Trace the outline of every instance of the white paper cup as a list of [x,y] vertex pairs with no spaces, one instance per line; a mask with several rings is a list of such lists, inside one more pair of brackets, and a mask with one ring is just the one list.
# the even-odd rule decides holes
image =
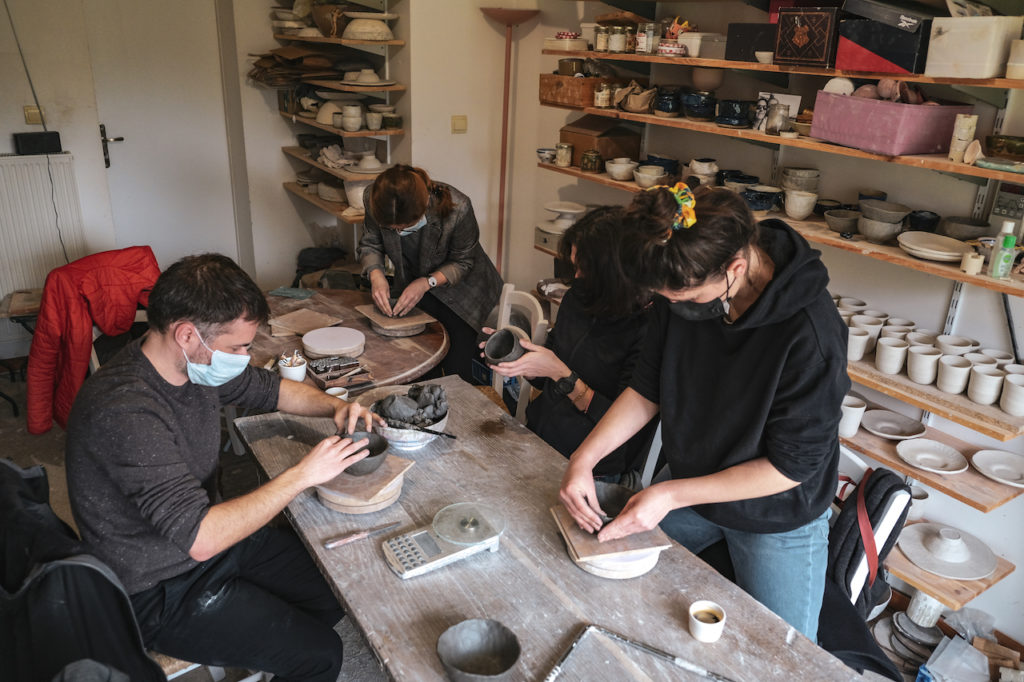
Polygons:
[[972,366],[968,360],[960,356],[943,355],[939,361],[936,386],[945,393],[958,394],[963,392],[967,386]]
[[907,521],[919,520],[924,517],[925,508],[930,496],[928,492],[925,488],[918,486],[911,486],[911,505],[906,518]]
[[870,332],[865,329],[850,327],[848,334],[848,360],[853,361],[858,361],[862,359],[867,349],[870,338]]
[[939,361],[942,355],[938,349],[930,346],[912,346],[908,349],[907,364],[907,373],[909,378],[916,383],[930,385],[936,380]]
[[982,365],[974,365],[971,370],[968,388],[968,398],[979,405],[990,405],[999,400],[1006,372],[994,366]]
[[726,614],[723,608],[716,603],[708,600],[700,600],[693,603],[689,609],[689,629],[692,636],[699,641],[707,643],[715,642],[721,637],[726,620]]
[[880,372],[891,375],[896,375],[901,373],[908,353],[909,345],[905,340],[893,338],[881,338],[877,343],[875,357],[875,365]]
[[306,374],[307,364],[304,360],[300,365],[294,366],[288,366],[283,364],[279,361],[278,366],[279,372],[282,378],[298,382],[304,381]]
[[841,417],[838,428],[839,436],[845,438],[852,438],[857,434],[861,421],[867,405],[865,401],[854,396],[848,395],[844,397],[841,409]]
[[348,389],[343,387],[334,387],[325,389],[325,393],[339,399],[343,400],[347,400],[348,396]]
[[1024,374],[1008,374],[1003,378],[1002,396],[1000,400],[1000,406],[1003,411],[1013,416],[1024,416]]

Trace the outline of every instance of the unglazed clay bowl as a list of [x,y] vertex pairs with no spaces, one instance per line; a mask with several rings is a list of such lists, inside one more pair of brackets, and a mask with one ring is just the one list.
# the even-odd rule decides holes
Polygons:
[[515,633],[498,621],[489,619],[468,619],[454,625],[443,632],[437,643],[438,655],[450,679],[454,682],[475,682],[511,679],[509,675],[519,658],[521,649]]
[[831,230],[838,233],[856,233],[858,229],[857,224],[858,220],[861,216],[861,212],[857,211],[842,209],[835,209],[824,212],[824,217],[826,222]]
[[866,218],[877,221],[891,223],[900,223],[911,211],[910,207],[892,202],[883,201],[874,199],[864,199],[859,202],[861,212]]
[[356,476],[365,476],[377,470],[387,457],[388,441],[381,435],[371,432],[355,432],[346,436],[356,442],[368,438],[368,443],[361,449],[351,456],[368,449],[369,453],[365,458],[347,467],[344,473]]
[[875,220],[866,217],[862,215],[858,220],[857,228],[860,233],[866,237],[868,241],[878,244],[883,244],[895,238],[902,230],[902,222],[897,222],[893,223]]

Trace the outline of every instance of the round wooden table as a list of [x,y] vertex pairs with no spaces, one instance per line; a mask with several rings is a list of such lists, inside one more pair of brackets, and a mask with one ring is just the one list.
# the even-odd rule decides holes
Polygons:
[[[437,322],[428,323],[422,333],[408,337],[392,337],[382,336],[373,331],[367,318],[355,310],[356,306],[373,304],[369,291],[318,289],[311,298],[301,300],[271,295],[267,296],[272,318],[297,310],[306,309],[343,318],[338,326],[355,329],[365,334],[365,349],[358,359],[373,375],[373,383],[355,388],[354,393],[369,387],[407,383],[415,380],[439,364],[449,349],[449,337],[443,326]],[[272,337],[267,329],[260,328],[251,350],[252,364],[260,366],[273,366],[273,361],[283,353],[303,349],[300,335]]]

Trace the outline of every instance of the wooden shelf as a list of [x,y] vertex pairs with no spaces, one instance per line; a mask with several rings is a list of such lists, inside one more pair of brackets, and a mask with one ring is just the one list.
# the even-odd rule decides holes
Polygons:
[[[911,477],[932,488],[986,513],[1024,494],[1024,489],[1002,484],[983,476],[972,467],[962,473],[950,475],[934,474],[909,465],[896,453],[898,442],[877,436],[861,428],[853,438],[841,438],[842,443],[850,449],[876,460],[889,468]],[[968,458],[982,448],[960,440],[930,426],[922,437],[948,444]]]
[[585,51],[565,51],[544,49],[541,54],[565,57],[590,58],[604,60],[666,64],[765,72],[773,73],[868,79],[895,78],[908,82],[999,88],[1024,88],[1024,80],[1000,78],[980,79],[934,77],[921,74],[901,74],[897,75],[868,72],[845,71],[829,69],[713,59],[678,57]]
[[552,250],[535,244],[534,249],[546,254],[552,256],[556,258],[558,257],[558,253]]
[[325,172],[340,179],[353,181],[368,180],[375,179],[379,173],[366,174],[360,173],[355,173],[341,169],[331,168],[312,159],[308,151],[301,147],[282,147],[282,151],[287,155]]
[[844,156],[942,172],[1004,181],[1018,184],[1024,181],[1024,174],[982,168],[968,164],[952,162],[943,154],[891,156],[876,154],[807,137],[789,139],[760,132],[750,128],[736,129],[721,127],[712,122],[694,121],[682,117],[666,118],[648,114],[636,114],[614,109],[585,107],[578,110],[584,113],[633,122],[687,130],[781,146],[786,146]]
[[997,556],[997,564],[995,572],[987,578],[976,580],[957,580],[945,578],[924,570],[911,562],[897,545],[892,548],[884,564],[892,574],[917,589],[927,594],[951,609],[958,610],[1014,571],[1016,566],[1004,558]]
[[347,217],[343,214],[344,210],[348,208],[348,204],[341,202],[332,202],[324,200],[315,194],[308,194],[303,187],[293,182],[286,182],[282,184],[286,190],[297,197],[313,205],[330,214],[339,220],[345,223],[354,225],[363,223],[361,214],[358,218]]
[[872,354],[863,360],[848,362],[848,374],[854,382],[881,392],[1000,441],[1008,441],[1024,434],[1024,417],[1015,417],[1003,411],[996,405],[980,405],[970,400],[965,394],[953,395],[939,390],[936,386],[917,384],[904,375],[889,375],[878,371],[874,364],[874,358]]
[[312,79],[303,81],[303,82],[314,86],[327,88],[344,92],[358,93],[381,92],[400,92],[406,90],[406,86],[401,84],[373,86],[355,86],[340,80],[333,80]]
[[[829,246],[950,280],[962,282],[998,292],[1024,298],[1024,275],[1016,274],[1009,280],[995,279],[985,274],[969,275],[961,271],[957,264],[944,263],[919,259],[910,255],[897,246],[879,245],[868,242],[862,235],[856,235],[851,239],[845,239],[829,229],[822,219],[805,220],[801,221],[790,219],[782,213],[758,213],[754,216],[762,219],[776,217],[785,221],[810,242]],[[538,163],[539,167],[630,192],[638,192],[642,190],[635,182],[613,180],[605,173],[600,174],[584,173],[577,167],[564,168],[546,163]]]
[[404,46],[406,41],[400,40],[379,41],[367,40],[358,40],[339,38],[332,38],[320,36],[301,36],[274,33],[273,37],[279,40],[323,44],[328,44],[346,46]]
[[315,119],[308,118],[284,112],[279,112],[282,117],[292,122],[306,125],[320,129],[343,138],[391,136],[404,134],[404,129],[384,129],[373,131],[367,129],[363,129],[353,132],[344,131],[329,125],[316,122]]

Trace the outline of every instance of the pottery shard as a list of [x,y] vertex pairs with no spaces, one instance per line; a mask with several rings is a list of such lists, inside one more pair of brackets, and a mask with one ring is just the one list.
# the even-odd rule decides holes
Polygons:
[[410,419],[416,414],[418,406],[416,401],[406,396],[392,395],[384,399],[381,404],[381,414],[387,418],[401,420],[405,421]]

